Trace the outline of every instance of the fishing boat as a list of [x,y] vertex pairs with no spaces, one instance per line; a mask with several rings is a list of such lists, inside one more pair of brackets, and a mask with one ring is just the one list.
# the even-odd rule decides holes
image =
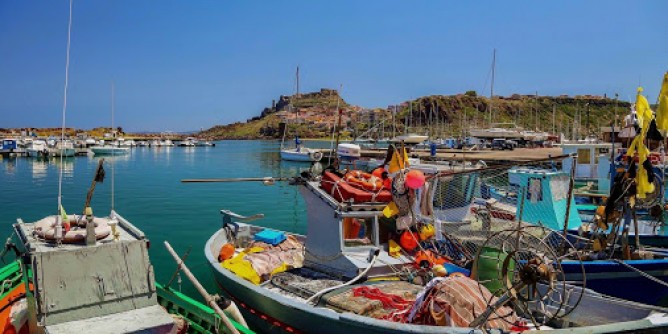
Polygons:
[[56,157],[71,157],[75,156],[76,151],[74,145],[72,141],[67,139],[61,139],[63,140],[56,141],[53,146],[48,147],[49,156]]
[[183,147],[193,147],[198,146],[198,141],[193,137],[188,137],[178,143],[178,146]]
[[99,146],[91,147],[90,150],[94,155],[123,155],[128,154],[130,153],[130,149],[129,147],[125,147],[113,146],[110,145],[106,146]]
[[[582,214],[578,210],[573,196],[568,197],[570,174],[553,169],[520,167],[497,173],[494,177],[483,178],[480,193],[483,197],[471,204],[471,213],[488,215],[489,225],[495,223],[510,225],[520,221],[524,223],[543,226],[558,231],[566,230],[575,238],[579,238],[584,245],[594,241],[596,251],[584,257],[582,265],[586,274],[587,287],[607,295],[652,305],[668,306],[668,252],[649,246],[664,246],[668,244],[665,226],[657,218],[638,214],[634,224],[630,210],[624,211],[626,217],[618,216],[621,221],[615,224],[609,223],[603,231],[599,226],[602,218],[600,213]],[[627,239],[636,240],[639,246],[635,246],[638,255],[633,258],[623,259],[617,258],[619,250],[613,245]],[[562,265],[569,279],[583,278],[579,270],[580,265],[565,260]],[[620,229],[625,230],[628,237],[623,237]],[[607,247],[613,251],[606,252]]]
[[[387,234],[412,221],[396,218],[395,228],[386,227],[388,205],[382,200],[358,200],[337,199],[336,186],[341,183],[327,175],[333,171],[325,171],[322,178],[305,175],[291,181],[298,186],[307,206],[307,234],[303,235],[266,228],[271,222],[256,225],[248,223],[264,215],[245,217],[222,209],[223,225],[207,241],[204,251],[218,286],[223,292],[239,302],[252,327],[264,331],[298,333],[406,333],[479,333],[490,331],[567,329],[570,333],[619,332],[638,330],[660,330],[668,325],[666,309],[610,298],[585,288],[558,279],[549,283],[541,280],[563,277],[563,273],[528,275],[508,274],[509,262],[525,267],[547,253],[526,247],[504,254],[522,254],[521,258],[509,261],[504,258],[485,269],[479,265],[467,266],[456,260],[462,249],[453,252],[452,262],[440,265],[443,271],[435,264],[441,253],[432,247],[433,253],[410,248],[410,237],[423,248],[429,244],[470,245],[477,239],[481,250],[489,249],[488,240],[504,240],[477,236],[463,244],[435,237],[434,232],[421,223],[419,241],[417,232],[404,231],[402,235],[412,235],[397,242]],[[406,182],[416,189],[412,210],[451,209],[458,205],[442,205],[445,197],[452,201],[456,195],[441,196],[449,189],[458,193],[464,208],[474,189],[461,187],[475,183],[475,178],[460,179],[449,175],[440,174],[431,180],[440,179],[441,185],[431,182],[424,188],[416,186],[414,178],[393,182],[393,193],[400,192],[400,182]],[[505,270],[514,287],[529,284],[550,300],[562,300],[556,304],[545,305],[535,300],[527,303],[507,304],[507,297],[493,298],[489,289],[478,278],[484,274],[493,275]],[[466,289],[470,296],[481,296],[490,303],[470,304],[466,295],[456,298],[451,294],[438,292],[453,286],[459,286],[452,291]],[[455,306],[460,304],[473,308],[476,318],[460,319]],[[555,255],[553,265],[539,267],[549,271],[559,267],[560,258]],[[518,289],[523,298],[531,299],[533,293]],[[543,277],[534,283],[521,283],[530,277]],[[485,257],[476,256],[475,264],[486,261]],[[503,317],[488,317],[503,309]],[[444,301],[445,295],[455,298],[451,304]],[[423,221],[424,216],[416,212],[418,221]],[[401,203],[401,198],[392,198],[393,202]],[[566,239],[558,239],[563,244],[570,244]],[[551,233],[548,239],[560,237]]]
[[321,160],[323,156],[322,152],[319,150],[308,148],[303,146],[301,140],[297,137],[295,137],[295,148],[280,148],[280,156],[282,160],[290,161],[305,162],[317,162]]
[[26,154],[30,157],[48,157],[49,155],[48,145],[47,145],[46,141],[39,139],[34,139],[26,148]]
[[[149,242],[144,233],[113,210],[108,217],[92,217],[96,225],[94,243],[86,244],[86,229],[75,231],[62,232],[61,244],[57,247],[57,236],[50,229],[65,218],[59,215],[49,216],[32,223],[25,223],[19,218],[13,228],[19,240],[18,248],[9,241],[4,251],[15,250],[19,259],[8,264],[0,269],[0,278],[3,282],[3,292],[0,296],[0,328],[5,333],[43,332],[50,333],[92,332],[99,333],[135,333],[139,332],[162,333],[215,333],[220,321],[210,308],[169,287],[165,287],[155,282],[148,254]],[[242,325],[232,320],[237,331],[241,333],[253,333]],[[76,215],[67,215],[68,222],[80,221],[81,217]],[[224,333],[231,333],[224,328],[220,328]]]
[[390,141],[396,143],[403,142],[408,145],[416,145],[422,143],[428,139],[429,137],[425,135],[413,134],[406,134],[404,135],[400,135],[395,137]]

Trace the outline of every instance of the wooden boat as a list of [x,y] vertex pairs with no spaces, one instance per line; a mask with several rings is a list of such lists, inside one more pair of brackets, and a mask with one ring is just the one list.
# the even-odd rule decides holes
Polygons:
[[[415,281],[407,282],[399,280],[402,269],[413,265],[415,258],[405,252],[391,257],[379,219],[386,204],[339,202],[323,189],[318,181],[300,180],[298,184],[307,206],[307,236],[272,230],[261,226],[248,224],[254,217],[245,217],[223,210],[223,226],[210,237],[205,246],[204,252],[220,290],[238,301],[252,328],[267,332],[309,333],[484,333],[480,327],[440,326],[383,320],[355,307],[361,303],[356,293],[375,287],[397,291],[403,288],[402,296],[410,300],[409,287],[422,291],[423,287]],[[587,289],[568,287],[580,291],[582,299],[568,298],[564,301],[571,312],[537,332],[559,332],[562,328],[571,333],[607,333],[648,330],[659,331],[668,329],[668,310],[611,298]],[[240,253],[258,246],[257,240],[265,241],[265,250],[280,252],[270,255],[292,260],[282,263],[288,267],[295,265],[295,269],[269,275],[269,279],[262,274],[253,284],[253,277],[242,278],[239,269],[231,267],[236,261],[249,258],[247,253]],[[232,260],[218,261],[226,244],[236,247]],[[350,219],[359,221],[364,227],[350,235]],[[382,290],[383,294],[390,294],[395,302],[397,296]],[[273,241],[279,242],[276,247],[266,244]],[[296,269],[302,253],[302,265]],[[279,243],[283,240],[290,240],[289,244]],[[537,305],[531,312],[539,312]]]
[[[0,281],[3,282],[0,297],[0,329],[5,333],[13,331],[22,333],[28,329],[27,317],[21,318],[15,315],[27,305],[26,280],[33,277],[32,266],[27,265],[19,259],[0,268]],[[186,329],[190,333],[204,334],[209,333],[216,333],[220,320],[211,308],[173,289],[154,282],[157,295],[157,303],[165,310],[176,317],[187,321],[179,324],[181,329]],[[232,322],[239,333],[249,334],[254,333],[238,323]],[[219,330],[229,333],[224,327]],[[99,332],[104,332],[105,328],[99,328]],[[106,330],[114,332],[113,327]],[[33,288],[29,293],[34,294]],[[27,274],[23,275],[26,269]]]

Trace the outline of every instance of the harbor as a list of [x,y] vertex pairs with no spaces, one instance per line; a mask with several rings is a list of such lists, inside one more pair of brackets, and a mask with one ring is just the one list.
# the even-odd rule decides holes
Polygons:
[[155,3],[121,0],[109,3],[68,1],[36,5],[21,1],[2,4],[0,34],[4,57],[0,65],[0,120],[0,241],[0,332],[8,334],[311,334],[393,334],[668,333],[668,74],[662,66],[667,49],[659,42],[665,2],[556,4],[415,2],[365,3]]

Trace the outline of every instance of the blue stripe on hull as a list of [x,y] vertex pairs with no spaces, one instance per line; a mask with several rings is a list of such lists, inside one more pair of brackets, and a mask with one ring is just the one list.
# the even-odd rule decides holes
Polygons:
[[[647,278],[625,266],[613,261],[602,260],[598,261],[583,262],[586,275],[586,287],[607,295],[651,305],[668,306],[668,287],[662,285]],[[631,260],[625,262],[631,266],[663,281],[668,283],[668,260]],[[563,261],[562,266],[568,281],[574,281],[581,280],[581,268],[578,262],[570,261]]]

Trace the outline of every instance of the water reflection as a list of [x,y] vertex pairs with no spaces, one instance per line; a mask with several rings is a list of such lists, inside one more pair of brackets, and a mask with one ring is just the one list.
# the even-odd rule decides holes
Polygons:
[[70,178],[74,176],[74,163],[76,158],[72,157],[63,157],[62,159],[59,157],[55,157],[49,160],[49,162],[53,164],[58,170],[62,169],[64,177],[65,176],[70,177]]
[[48,163],[46,160],[42,159],[33,159],[31,165],[32,175],[33,179],[41,179],[46,177],[47,176],[48,168]]
[[4,166],[5,166],[5,174],[10,175],[14,175],[16,172],[16,163],[17,165],[16,157],[1,156],[0,154],[0,161],[2,161]]

